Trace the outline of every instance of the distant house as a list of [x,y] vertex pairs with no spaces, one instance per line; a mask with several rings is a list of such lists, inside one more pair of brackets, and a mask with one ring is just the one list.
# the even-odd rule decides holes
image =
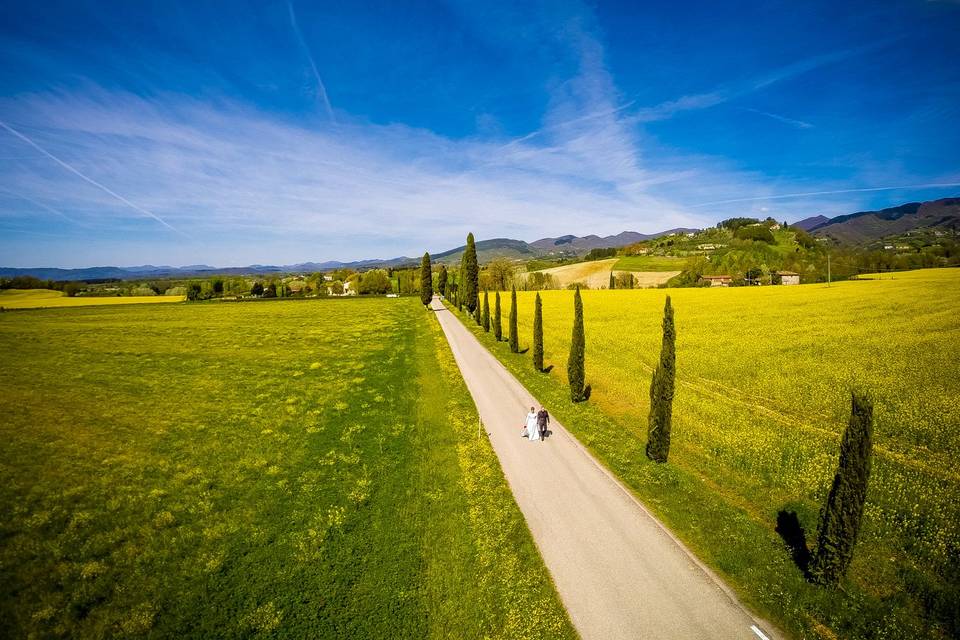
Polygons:
[[712,243],[707,243],[703,244],[700,244],[696,246],[700,250],[713,250],[717,248],[717,245]]
[[700,278],[708,283],[709,281],[711,287],[729,287],[732,279],[730,275],[704,275]]
[[778,271],[773,274],[779,276],[780,284],[785,285],[796,285],[800,284],[800,278],[799,274],[794,272],[788,271]]
[[323,277],[324,281],[330,282],[333,281],[333,276],[332,276],[328,274],[324,274]]

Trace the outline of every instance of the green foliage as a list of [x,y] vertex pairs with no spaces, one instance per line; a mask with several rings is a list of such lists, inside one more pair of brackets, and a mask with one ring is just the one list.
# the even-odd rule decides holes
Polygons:
[[589,261],[604,259],[616,256],[617,254],[617,248],[594,248],[589,251],[584,258],[584,260]]
[[441,265],[439,270],[438,277],[438,291],[443,297],[447,297],[448,293],[448,271],[446,265]]
[[648,419],[648,441],[646,447],[646,454],[649,459],[659,463],[667,462],[669,452],[672,421],[672,410],[675,387],[675,332],[673,311],[670,299],[667,295],[664,309],[662,346],[659,363],[653,374],[650,387],[650,407]]
[[421,261],[420,274],[420,297],[422,304],[429,305],[433,296],[432,271],[429,253],[425,252]]
[[509,317],[509,322],[508,326],[510,351],[514,353],[519,353],[518,328],[517,324],[518,320],[517,296],[515,286],[513,288],[511,294],[511,309]]
[[817,583],[831,586],[837,585],[846,572],[853,556],[853,552],[861,526],[872,462],[873,402],[868,396],[853,391],[851,395],[851,413],[849,423],[842,439],[839,463],[827,500],[821,512],[818,530],[816,551],[811,563],[810,574]]
[[500,342],[502,339],[502,321],[500,291],[495,291],[495,306],[493,322],[493,328],[496,341]]
[[202,289],[200,283],[191,283],[187,289],[187,299],[193,301],[200,299]]
[[379,269],[372,269],[361,274],[358,285],[358,294],[383,294],[390,293],[393,289],[392,281],[385,270]]
[[571,401],[579,402],[585,399],[585,339],[582,301],[579,288],[577,288],[574,297],[574,317],[570,349],[567,364],[567,377],[570,390]]
[[0,572],[2,637],[301,638],[576,638],[486,438],[466,437],[477,425],[477,413],[433,315],[419,313],[415,299],[369,298],[224,305],[134,305],[0,314],[0,385],[4,390],[5,416],[0,428]]
[[477,325],[482,327],[483,322],[482,321],[482,309],[479,303],[475,305],[473,314]]
[[557,278],[552,274],[539,271],[530,272],[524,282],[524,288],[527,290],[541,290],[560,289]]
[[264,291],[263,283],[256,281],[252,286],[250,291],[251,295],[258,296],[262,295]]
[[490,328],[490,311],[488,291],[484,291],[483,301],[482,320],[482,325],[485,332],[489,332]]
[[616,288],[616,280],[613,272],[611,270],[609,277],[609,282],[608,289],[613,290]]
[[[262,296],[264,298],[277,298],[277,287],[276,283],[270,282],[264,290]],[[189,293],[188,296],[189,299]]]
[[488,262],[482,276],[485,281],[487,288],[491,288],[497,291],[506,291],[508,287],[513,286],[515,269],[513,262],[505,258],[496,258]]
[[770,229],[763,225],[752,225],[750,226],[743,226],[737,229],[735,233],[735,237],[742,240],[749,240],[768,243],[769,244],[776,244],[776,241]]
[[544,367],[543,327],[542,320],[542,301],[538,292],[535,299],[533,330],[533,363],[535,371],[543,371]]
[[731,232],[735,232],[740,228],[760,223],[760,220],[756,218],[744,217],[736,217],[732,218],[726,219],[717,224],[717,228],[729,229]]
[[461,273],[460,282],[463,301],[468,310],[472,312],[478,307],[479,281],[479,266],[477,258],[476,248],[473,234],[469,232],[466,242],[466,247],[461,259]]

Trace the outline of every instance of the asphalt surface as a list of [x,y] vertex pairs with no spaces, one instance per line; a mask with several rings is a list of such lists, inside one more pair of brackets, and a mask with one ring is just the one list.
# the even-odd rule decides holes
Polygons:
[[769,624],[751,616],[726,586],[674,538],[650,513],[557,422],[551,419],[550,436],[543,442],[530,442],[519,434],[530,406],[541,407],[531,394],[500,364],[436,297],[431,304],[445,333],[508,482],[573,623],[583,639],[647,638],[672,639],[780,639]]

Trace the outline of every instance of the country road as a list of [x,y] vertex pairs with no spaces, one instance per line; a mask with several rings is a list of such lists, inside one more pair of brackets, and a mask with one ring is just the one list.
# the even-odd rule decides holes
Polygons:
[[509,484],[576,629],[585,640],[624,638],[761,640],[779,638],[770,625],[752,617],[725,586],[697,560],[555,420],[551,424],[552,435],[544,442],[528,442],[519,432],[529,407],[541,408],[526,389],[502,366],[436,297],[431,304],[447,338]]

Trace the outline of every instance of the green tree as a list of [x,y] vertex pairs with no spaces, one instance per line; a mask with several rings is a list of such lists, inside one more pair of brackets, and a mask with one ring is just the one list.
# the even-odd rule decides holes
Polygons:
[[277,298],[277,285],[274,283],[269,283],[267,287],[264,290],[262,297],[267,298]]
[[461,286],[464,304],[470,312],[474,312],[478,306],[479,280],[479,268],[474,238],[473,234],[469,233],[466,241],[466,245],[461,262]]
[[448,273],[446,265],[441,265],[438,276],[438,287],[439,292],[443,297],[447,297],[448,281]]
[[495,305],[493,321],[493,329],[495,338],[498,342],[502,340],[502,329],[501,306],[500,294],[498,290],[495,294]]
[[535,299],[535,304],[533,330],[533,362],[535,370],[543,372],[544,364],[543,330],[542,321],[542,304],[540,295],[537,293]]
[[432,273],[430,256],[426,251],[421,261],[421,278],[420,293],[421,301],[425,306],[430,304],[433,296]]
[[574,319],[570,349],[567,365],[567,374],[571,395],[571,401],[578,402],[585,400],[585,340],[582,298],[578,287],[574,295]]
[[212,285],[213,293],[217,295],[222,295],[224,291],[224,281],[218,278],[214,280]]
[[200,299],[202,289],[200,283],[191,283],[187,290],[187,299],[192,301]]
[[250,291],[251,295],[258,296],[262,295],[264,291],[264,288],[261,282],[257,281],[253,285]]
[[872,461],[873,403],[869,396],[854,391],[851,395],[851,416],[841,444],[839,463],[832,486],[820,515],[816,551],[812,559],[810,574],[817,583],[830,586],[838,584],[851,562],[862,519]]
[[675,385],[675,337],[674,316],[669,295],[667,296],[664,309],[663,332],[660,360],[653,374],[650,389],[650,409],[648,419],[648,441],[646,447],[646,456],[657,463],[667,462],[669,452],[672,417],[672,407]]
[[614,274],[611,270],[609,278],[609,289],[612,290],[616,288],[616,283]]
[[488,292],[484,290],[483,302],[482,321],[482,325],[485,332],[489,332],[490,328],[490,312]]
[[482,326],[482,312],[481,305],[477,304],[474,309],[473,314],[475,320],[478,326]]
[[517,299],[515,285],[512,289],[511,298],[512,305],[509,317],[509,327],[508,325],[510,351],[514,353],[519,353],[519,348],[517,322],[518,318],[517,311]]

